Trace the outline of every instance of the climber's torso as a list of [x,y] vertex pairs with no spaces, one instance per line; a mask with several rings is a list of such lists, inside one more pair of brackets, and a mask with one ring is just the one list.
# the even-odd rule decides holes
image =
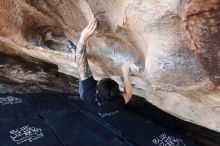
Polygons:
[[105,117],[109,117],[115,115],[120,112],[121,108],[122,110],[125,104],[125,101],[121,94],[117,96],[114,101],[108,102],[102,101],[101,99],[97,97],[96,90],[97,81],[92,78],[94,77],[91,77],[85,80],[81,81],[80,82],[79,88],[80,94],[80,98],[88,104],[89,104],[92,109],[91,110],[103,118]]

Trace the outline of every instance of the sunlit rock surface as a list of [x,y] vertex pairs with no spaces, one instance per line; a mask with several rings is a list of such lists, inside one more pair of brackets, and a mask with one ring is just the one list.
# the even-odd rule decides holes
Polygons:
[[[70,53],[66,45],[67,41],[70,40],[76,45],[81,31],[87,24],[89,20],[96,18],[98,21],[98,29],[95,34],[88,42],[88,56],[92,71],[96,80],[107,76],[117,80],[123,89],[120,66],[126,61],[130,62],[131,70],[130,78],[133,88],[134,94],[139,95],[158,107],[167,112],[182,119],[211,129],[220,132],[220,40],[220,0],[214,0],[133,0],[67,0],[63,1],[57,0],[40,0],[36,1],[28,0],[19,1],[9,0],[0,0],[0,52],[5,54],[16,55],[22,57],[26,56],[33,57],[42,61],[57,65],[59,71],[65,74],[77,77],[77,68],[75,60],[75,53]],[[2,71],[8,72],[2,64],[1,69],[1,78],[10,78],[15,75],[8,73],[3,73]],[[21,82],[27,80],[27,74],[16,80],[13,77],[13,82]],[[70,85],[63,83],[68,88],[62,87],[62,91],[68,92]],[[45,78],[51,76],[41,73]],[[2,89],[5,89],[7,85],[2,84]],[[59,85],[53,88],[58,89]],[[38,82],[36,78],[32,80]],[[57,77],[52,76],[53,79]]]

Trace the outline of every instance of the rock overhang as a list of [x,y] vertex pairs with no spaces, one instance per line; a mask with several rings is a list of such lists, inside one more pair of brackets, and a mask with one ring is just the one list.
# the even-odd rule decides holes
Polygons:
[[1,19],[0,24],[2,27],[0,31],[0,51],[11,54],[21,55],[25,54],[57,65],[60,72],[77,77],[77,68],[75,60],[75,53],[71,54],[66,47],[66,43],[69,39],[76,45],[81,31],[86,25],[89,20],[96,18],[99,21],[97,33],[88,41],[88,55],[90,65],[96,79],[106,76],[114,78],[123,87],[120,76],[120,64],[128,60],[131,64],[131,74],[130,78],[134,89],[135,94],[143,97],[160,108],[182,119],[201,125],[220,132],[219,122],[220,123],[218,108],[220,104],[220,77],[219,66],[220,62],[219,54],[220,50],[219,45],[219,35],[220,26],[218,22],[219,10],[220,5],[218,1],[208,1],[176,0],[171,2],[166,0],[133,1],[129,0],[124,1],[112,0],[105,2],[97,0],[90,0],[86,1],[80,0],[73,1],[69,0],[63,2],[42,0],[37,2],[29,1],[20,1],[4,0],[0,2],[1,12]]

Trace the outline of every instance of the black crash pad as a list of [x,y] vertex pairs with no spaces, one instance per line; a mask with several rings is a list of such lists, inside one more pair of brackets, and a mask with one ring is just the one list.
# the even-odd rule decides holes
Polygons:
[[[140,146],[157,146],[155,145],[162,146],[182,146],[186,145],[187,146],[191,146],[196,145],[196,144],[177,134],[176,134],[169,130],[161,127],[155,124],[147,117],[145,117],[134,112],[124,109],[114,116],[104,118],[104,123],[105,121],[107,122],[103,124],[109,123],[111,125],[110,130],[113,128],[113,131],[118,130],[114,133],[119,133],[123,138],[125,140],[130,144]],[[83,102],[79,100],[73,100],[72,101],[71,96],[64,98],[69,104],[75,108],[82,109],[83,106],[83,112],[90,112],[90,106],[87,105]]]
[[[0,126],[0,146],[29,145],[52,146],[85,146],[89,145],[102,146],[160,146],[164,145],[169,146],[192,146],[196,145],[191,141],[169,130],[152,123],[152,121],[146,117],[138,114],[131,111],[125,110],[114,116],[103,119],[91,112],[90,106],[81,101],[75,96],[58,93],[49,93],[45,94],[28,94],[18,95],[0,94],[0,113],[1,115]],[[11,96],[16,97],[13,104],[13,98],[5,99],[1,98],[1,97]],[[23,102],[19,102],[21,98]]]
[[37,117],[31,117],[25,116],[27,117],[12,118],[14,117],[8,118],[1,118],[0,123],[0,145],[3,146],[13,146],[17,145],[28,146],[62,146],[62,143],[58,140],[56,136],[47,125],[46,125],[44,121]]
[[53,129],[57,136],[60,138],[64,145],[68,146],[77,145],[82,146],[95,145],[102,146],[107,145],[111,146],[113,144],[111,144],[114,139],[117,139],[117,136],[112,133],[107,129],[106,129],[98,124],[88,117],[77,111],[62,111],[60,112],[56,112],[52,113],[44,114],[44,117],[43,117],[52,130]]
[[36,111],[34,109],[33,105],[30,103],[28,101],[25,95],[17,94],[5,94],[1,95],[0,93],[0,117],[3,118],[19,117],[26,116],[35,116],[36,118],[37,114]]

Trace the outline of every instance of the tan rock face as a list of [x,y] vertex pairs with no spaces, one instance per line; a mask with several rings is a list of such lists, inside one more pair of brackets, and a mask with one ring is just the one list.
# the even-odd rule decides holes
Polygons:
[[200,62],[209,74],[211,79],[216,85],[220,85],[220,80],[219,76],[220,72],[220,59],[219,55],[220,45],[220,37],[219,33],[220,27],[220,12],[219,10],[220,6],[219,1],[215,0],[211,1],[207,1],[203,0],[199,1],[191,1],[193,0],[189,1],[185,8],[185,12],[181,15],[183,16],[182,31],[184,38],[188,44],[189,48],[193,50],[194,54],[199,58]]
[[220,118],[219,114],[220,98],[220,27],[219,21],[220,11],[220,2],[217,0],[147,0],[142,0],[138,1],[130,0],[110,0],[106,1],[98,0],[67,0],[63,1],[57,0],[20,1],[6,0],[0,0],[0,51],[9,54],[15,54],[21,56],[25,54],[57,65],[60,72],[77,77],[77,68],[75,60],[75,54],[69,52],[66,46],[67,41],[70,40],[76,45],[81,31],[87,24],[89,20],[96,18],[98,21],[98,29],[96,33],[88,42],[88,54],[89,62],[95,78],[99,79],[105,76],[113,77],[123,87],[120,77],[121,73],[120,68],[121,64],[126,61],[130,62],[131,70],[131,74],[130,78],[133,86],[134,94],[141,96],[160,108],[180,118],[206,127],[220,132]]

